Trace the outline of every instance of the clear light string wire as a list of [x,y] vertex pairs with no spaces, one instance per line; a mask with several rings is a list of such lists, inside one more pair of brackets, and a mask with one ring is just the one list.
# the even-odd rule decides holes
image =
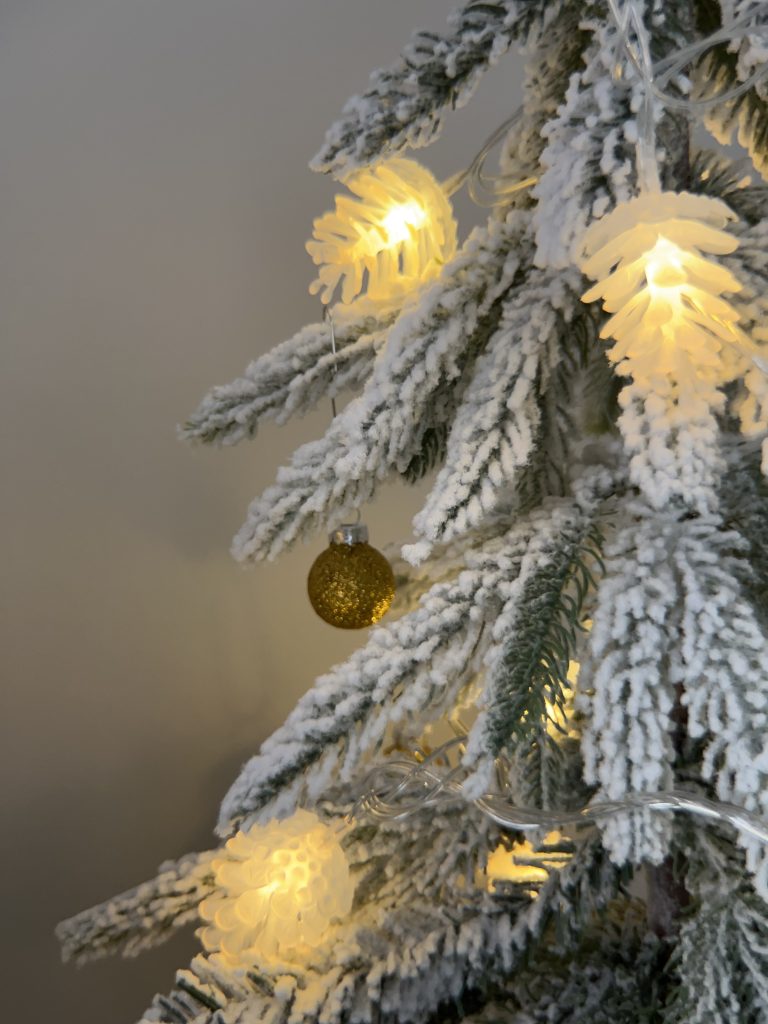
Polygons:
[[447,195],[453,195],[466,183],[469,196],[476,205],[483,207],[494,207],[516,192],[532,186],[539,180],[533,176],[523,179],[518,179],[511,175],[486,175],[485,164],[491,152],[506,136],[511,128],[521,120],[523,107],[519,108],[499,126],[486,141],[467,169],[457,173],[442,184]]
[[[618,29],[615,75],[616,82],[631,85],[623,70],[627,62],[642,82],[644,97],[638,124],[638,177],[643,190],[660,190],[656,151],[654,100],[666,108],[682,112],[692,117],[716,106],[732,102],[754,87],[768,75],[768,63],[762,63],[739,86],[705,97],[681,97],[668,91],[669,83],[686,68],[702,59],[709,50],[718,45],[731,46],[749,33],[768,40],[768,2],[757,0],[738,18],[707,36],[686,46],[655,63],[651,60],[650,39],[639,5],[633,0],[608,0],[609,13]],[[535,185],[538,179],[533,176],[518,180],[512,175],[490,175],[485,172],[486,161],[492,151],[521,119],[522,107],[513,113],[486,141],[468,168],[454,175],[442,184],[449,196],[466,184],[469,195],[477,205],[487,207],[499,205],[515,193]]]
[[[634,2],[629,2],[627,13],[623,14],[615,0],[608,0],[611,12],[622,34],[619,41],[626,57],[652,93],[666,107],[693,114],[737,99],[768,75],[768,64],[763,63],[749,76],[737,86],[705,98],[682,98],[665,91],[665,86],[687,66],[701,59],[710,49],[722,44],[729,45],[750,34],[768,38],[768,6],[760,0],[737,19],[706,37],[687,46],[651,65],[648,72],[627,38],[626,29],[629,22],[636,28],[643,25],[642,18]],[[764,15],[763,23],[758,20],[759,13]]]
[[[649,35],[639,10],[633,0],[627,0],[622,10],[617,0],[608,0],[609,9],[619,31],[618,45],[624,52],[641,79],[642,85],[642,102],[638,117],[637,166],[638,184],[641,192],[661,192],[661,185],[656,150],[656,139],[654,109],[655,90],[654,79],[654,67],[651,55]],[[618,80],[623,70],[621,63],[617,59],[615,74]],[[630,37],[630,28],[634,36],[634,45]]]
[[352,817],[367,817],[379,821],[401,821],[423,810],[446,808],[457,803],[472,802],[487,818],[509,831],[552,830],[590,824],[642,809],[657,813],[682,813],[709,823],[726,824],[768,846],[768,822],[736,805],[713,800],[682,790],[628,794],[621,799],[594,803],[575,810],[552,811],[518,807],[502,794],[488,793],[469,801],[461,783],[462,767],[450,765],[450,755],[456,748],[463,749],[465,738],[460,736],[449,741],[421,760],[401,756],[371,770],[363,785],[363,792],[352,813]]

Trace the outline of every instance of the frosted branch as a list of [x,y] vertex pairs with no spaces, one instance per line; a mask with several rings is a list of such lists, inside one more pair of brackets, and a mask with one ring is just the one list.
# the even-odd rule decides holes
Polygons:
[[541,156],[543,171],[533,191],[537,204],[534,219],[537,245],[536,264],[542,267],[564,268],[573,265],[576,245],[592,222],[618,203],[630,197],[633,181],[633,163],[636,123],[631,113],[632,103],[640,100],[639,84],[632,93],[612,79],[617,49],[617,32],[612,24],[601,21],[590,25],[594,39],[584,55],[585,67],[571,78],[563,103],[541,131],[546,143]]
[[214,852],[188,855],[179,860],[162,865],[156,878],[62,922],[56,930],[64,959],[82,963],[117,953],[127,956],[134,956],[167,940],[178,929],[191,922],[198,921],[198,904],[214,888],[213,875],[209,865]]
[[537,443],[540,423],[540,394],[548,387],[550,374],[561,357],[561,341],[574,310],[579,308],[578,291],[581,280],[574,275],[535,273],[504,300],[500,324],[477,364],[450,431],[444,464],[423,509],[414,520],[414,534],[431,542],[446,541],[477,527],[514,488],[517,471],[527,464]]
[[[720,4],[722,23],[732,22],[752,15],[755,32],[743,31],[742,38],[720,44],[703,58],[692,74],[698,97],[704,100],[727,94],[747,83],[756,70],[768,60],[765,32],[768,24],[764,5],[753,0],[723,0]],[[768,180],[768,80],[764,77],[743,93],[711,106],[705,113],[705,125],[720,144],[728,145],[735,135],[737,141],[749,154],[764,180]]]
[[395,470],[405,471],[421,442],[424,429],[430,425],[431,404],[457,384],[475,347],[486,343],[487,320],[512,283],[522,263],[521,245],[527,222],[523,215],[511,215],[507,222],[491,220],[486,228],[473,233],[455,260],[445,270],[440,281],[428,289],[416,307],[405,311],[391,328],[362,394],[339,413],[324,438],[299,447],[290,464],[278,472],[277,482],[250,506],[247,520],[233,543],[233,554],[240,560],[271,558],[299,538],[320,527],[334,526],[372,497],[378,482]]
[[542,745],[547,743],[546,728],[551,715],[564,704],[570,684],[567,677],[588,590],[594,586],[587,563],[594,567],[600,557],[592,549],[597,540],[596,521],[602,503],[616,487],[608,472],[596,470],[577,482],[577,498],[550,502],[533,517],[537,525],[520,565],[520,572],[508,590],[504,608],[494,625],[494,645],[485,657],[485,688],[479,702],[482,710],[471,731],[464,764],[477,767],[475,776],[465,786],[470,796],[487,787],[494,760],[503,750],[512,751],[519,747],[530,754],[536,747],[542,759],[539,788],[531,777],[527,781],[540,806],[562,806],[570,795],[548,784],[551,765],[544,763],[557,757],[556,743],[552,742],[552,757],[548,759]]
[[748,893],[711,893],[694,915],[684,923],[671,965],[680,980],[675,996],[664,1015],[664,1024],[709,1024],[714,1021],[731,1021],[762,1020],[768,1010],[768,918],[764,904]]
[[487,641],[485,623],[499,613],[501,584],[515,576],[533,524],[525,522],[502,541],[493,541],[466,556],[464,569],[454,579],[434,585],[422,598],[414,611],[372,632],[367,644],[330,673],[320,677],[278,730],[263,745],[259,754],[246,764],[221,806],[221,830],[228,831],[246,816],[256,814],[267,819],[278,813],[288,813],[300,802],[320,796],[335,781],[349,782],[369,755],[378,749],[390,726],[396,724],[410,734],[419,734],[427,723],[451,709],[459,693],[478,669],[483,646]]
[[[272,972],[258,968],[238,981],[222,976],[201,956],[180,977],[185,984],[166,999],[159,999],[144,1020],[174,1024],[193,1020],[200,1024],[260,1021],[283,1024],[419,1024],[443,1006],[457,1004],[466,993],[501,982],[547,941],[547,929],[557,919],[571,943],[577,942],[595,911],[602,911],[618,889],[618,878],[596,843],[584,842],[561,872],[554,872],[533,900],[500,898],[478,892],[456,897],[448,907],[429,899],[412,898],[408,904],[361,908],[324,948],[314,951],[306,965],[282,965]],[[202,996],[196,1006],[189,993],[196,991]]]
[[[587,718],[582,744],[586,782],[599,785],[597,801],[619,799],[627,794],[664,790],[673,788],[672,714],[675,700],[674,687],[667,673],[667,662],[674,640],[675,618],[680,599],[678,583],[668,561],[681,527],[674,518],[650,515],[641,507],[629,507],[627,519],[604,549],[605,574],[600,585],[587,654],[581,664],[576,706]],[[669,846],[669,823],[645,813],[632,814],[603,825],[603,838],[616,861],[662,860]]]
[[292,416],[310,411],[321,399],[334,397],[345,389],[359,387],[370,374],[377,350],[383,342],[384,333],[374,321],[338,323],[335,328],[337,355],[333,355],[328,323],[319,323],[308,326],[249,365],[243,376],[229,384],[216,386],[208,393],[184,426],[181,436],[188,440],[230,445],[255,437],[259,425],[270,419],[282,425]]
[[329,130],[322,148],[312,161],[312,168],[342,177],[350,171],[408,147],[419,148],[430,144],[441,132],[446,111],[466,105],[484,72],[509,50],[515,40],[524,38],[542,25],[560,5],[550,0],[496,0],[491,3],[468,2],[450,18],[450,33],[442,36],[429,32],[417,33],[398,61],[392,67],[373,72],[369,89],[361,96],[353,96],[344,107],[342,118]]
[[[738,565],[745,544],[736,533],[723,532],[717,522],[692,521],[680,536],[671,559],[680,581],[682,614],[679,645],[669,669],[672,681],[682,686],[682,704],[687,710],[687,729],[692,738],[705,741],[702,771],[704,778],[713,781],[718,797],[764,814],[768,813],[768,740],[765,733],[768,722],[768,638],[763,634],[752,607],[742,594]],[[768,857],[763,845],[740,837],[747,852],[747,865],[754,875],[757,889],[768,902]]]

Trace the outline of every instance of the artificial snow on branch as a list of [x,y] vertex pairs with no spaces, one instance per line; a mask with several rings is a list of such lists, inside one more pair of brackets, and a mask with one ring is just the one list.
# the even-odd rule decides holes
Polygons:
[[442,1008],[456,1010],[470,993],[497,985],[536,951],[550,942],[550,928],[555,924],[565,945],[577,946],[586,927],[619,891],[620,879],[594,839],[583,842],[563,869],[552,874],[533,900],[480,893],[457,895],[450,904],[412,897],[407,904],[376,905],[358,910],[325,947],[312,951],[306,964],[282,964],[274,971],[258,966],[240,978],[221,973],[205,957],[197,957],[177,979],[177,988],[168,998],[159,997],[143,1021],[163,1024],[264,1021],[274,1024],[419,1024]]
[[743,851],[715,830],[693,833],[686,828],[675,834],[675,847],[679,852],[678,871],[684,870],[686,888],[690,898],[690,906],[667,968],[672,983],[671,994],[662,1017],[663,1024],[707,1024],[711,1021],[732,1021],[737,1024],[747,1021],[762,1021],[768,1013],[768,904],[750,887]]
[[324,438],[299,447],[290,464],[278,472],[277,482],[250,506],[247,520],[233,543],[233,554],[240,561],[271,558],[311,530],[337,524],[371,498],[379,481],[394,471],[405,471],[420,445],[424,429],[430,425],[429,414],[437,395],[445,402],[446,390],[456,386],[473,355],[487,342],[489,316],[494,323],[499,301],[514,282],[524,260],[525,214],[511,214],[505,221],[491,219],[485,229],[474,231],[454,261],[446,267],[439,282],[428,288],[416,306],[403,312],[390,331],[362,393],[336,417]]
[[[682,730],[700,745],[701,753],[689,770],[713,785],[718,798],[764,815],[768,806],[768,745],[763,724],[768,721],[768,641],[742,588],[744,543],[738,533],[724,531],[718,517],[679,518],[654,516],[647,506],[629,504],[615,537],[606,548],[606,575],[600,586],[586,658],[581,666],[578,707],[588,718],[583,740],[586,780],[600,786],[596,799],[618,799],[626,794],[669,789],[674,778],[672,733]],[[669,824],[635,813],[604,825],[604,837],[616,860],[661,860],[669,846]],[[740,834],[757,890],[768,900],[768,864],[763,845]]]
[[619,932],[615,935],[590,935],[585,947],[572,958],[555,949],[551,955],[540,957],[535,967],[516,974],[504,1002],[491,1002],[479,1012],[465,1019],[465,1024],[615,1024],[622,1022],[637,1024],[658,1008],[658,998],[654,990],[654,979],[658,972],[659,948],[651,939]]
[[755,351],[744,353],[741,362],[742,378],[733,405],[744,435],[762,440],[762,471],[768,477],[768,218],[746,228],[739,233],[739,250],[723,261],[738,279],[743,288],[733,301],[741,319],[755,346]]
[[167,940],[180,928],[198,920],[199,902],[214,890],[214,878],[211,863],[215,851],[197,854],[189,854],[177,861],[162,864],[156,878],[113,898],[104,904],[82,912],[58,925],[56,933],[61,945],[64,959],[82,963],[117,953],[126,956],[134,956]]
[[227,833],[244,818],[257,814],[260,821],[293,810],[300,801],[317,798],[338,779],[349,782],[381,744],[392,724],[417,736],[428,722],[451,710],[460,692],[478,670],[485,643],[490,642],[485,623],[497,617],[503,600],[499,587],[516,576],[533,524],[525,521],[504,538],[467,553],[463,569],[455,578],[435,585],[423,596],[415,610],[371,633],[368,643],[343,664],[317,680],[286,720],[247,764],[225,798],[221,811],[220,828]]
[[[532,35],[521,47],[524,57],[523,105],[502,146],[500,157],[500,172],[507,180],[522,181],[541,174],[541,155],[546,143],[541,133],[546,124],[555,117],[558,109],[564,102],[569,83],[575,68],[580,69],[581,56],[591,37],[589,31],[583,26],[584,8],[578,0],[557,4],[558,9],[548,21],[546,31]],[[526,190],[511,198],[513,203],[530,201]]]
[[450,18],[450,34],[442,36],[429,32],[418,32],[395,65],[372,73],[370,88],[361,96],[353,96],[344,107],[342,118],[331,127],[321,149],[310,164],[314,170],[332,173],[340,179],[350,171],[408,147],[417,148],[431,144],[441,131],[446,111],[463,106],[470,98],[484,72],[508,50],[516,39],[523,39],[544,25],[561,4],[552,0],[495,0],[489,3],[471,0]]
[[345,389],[360,387],[370,375],[375,357],[387,334],[378,321],[369,318],[361,321],[339,321],[334,324],[336,354],[333,354],[329,323],[320,323],[309,325],[250,364],[242,377],[229,384],[216,386],[206,396],[181,430],[183,439],[225,445],[233,445],[256,436],[259,425],[270,419],[282,425],[292,416],[309,411],[325,398],[333,398]]
[[[745,543],[738,534],[723,531],[718,521],[702,519],[689,521],[680,532],[674,550],[670,552],[672,565],[679,581],[681,621],[668,673],[672,682],[682,687],[681,705],[687,710],[687,731],[693,739],[704,741],[702,776],[712,782],[719,798],[765,815],[768,810],[768,674],[768,642],[740,585],[738,564],[745,554]],[[756,889],[768,903],[768,860],[764,845],[741,836]]]
[[[680,593],[669,559],[681,527],[674,517],[663,518],[646,507],[629,503],[624,511],[624,523],[617,522],[614,535],[606,543],[603,554],[605,573],[599,586],[587,650],[581,663],[576,707],[586,718],[582,742],[585,781],[599,787],[595,801],[618,799],[629,793],[652,792],[672,788],[674,686],[667,673],[667,659],[671,648]],[[670,821],[639,811],[608,820],[602,827],[603,839],[616,862],[663,859],[669,846]]]
[[749,601],[755,615],[761,624],[764,634],[768,637],[768,479],[761,471],[759,449],[754,442],[732,437],[725,447],[726,471],[721,481],[720,504],[724,530],[735,530],[740,535],[743,548],[743,557],[733,563],[732,568],[737,573],[743,596]]
[[486,656],[486,682],[478,703],[482,710],[471,731],[464,763],[477,769],[464,788],[470,798],[488,789],[497,755],[522,749],[532,756],[528,768],[538,767],[537,779],[529,773],[522,785],[539,807],[566,806],[569,796],[558,784],[557,762],[560,758],[555,740],[546,732],[550,721],[562,712],[571,683],[568,679],[569,663],[574,656],[588,593],[596,587],[591,572],[600,565],[598,516],[602,504],[616,486],[609,473],[597,469],[576,482],[576,498],[552,501],[532,517],[537,525],[520,565],[519,573],[509,588],[504,608],[493,627],[494,643]]
[[[537,271],[504,299],[502,316],[498,328],[477,363],[448,436],[444,465],[424,506],[414,520],[414,534],[428,542],[444,542],[477,527],[514,488],[517,471],[527,464],[539,437],[541,395],[550,386],[550,374],[562,356],[574,310],[578,308],[578,279],[573,275]],[[420,554],[427,554],[424,544],[420,546]]]
[[[717,28],[718,14],[721,24],[731,23],[752,15],[752,33],[748,23],[744,25],[740,38],[732,42],[722,42],[705,55],[693,72],[693,80],[698,98],[706,100],[726,95],[749,80],[756,70],[768,60],[768,44],[765,39],[768,22],[765,5],[754,0],[721,0],[719,13],[715,4],[705,9],[702,19],[704,31],[710,32]],[[755,166],[764,179],[768,181],[768,80],[764,77],[739,95],[711,105],[705,112],[704,119],[707,128],[722,145],[729,145],[735,133],[738,142],[749,154]]]
[[639,85],[633,95],[613,80],[618,42],[616,26],[601,20],[586,22],[594,38],[584,57],[586,67],[571,77],[563,104],[541,130],[545,145],[540,157],[542,170],[532,193],[537,200],[534,216],[537,248],[535,262],[540,267],[565,268],[572,266],[575,248],[590,223],[615,204],[630,198],[633,173],[632,158],[637,134],[636,123],[631,113],[632,105],[639,101]]
[[678,976],[678,988],[662,1016],[663,1024],[711,1024],[715,1022],[732,1022],[763,1021],[768,1013],[768,914],[764,903],[752,893],[743,890],[738,893],[727,890],[709,893],[707,899],[683,925],[670,967]]

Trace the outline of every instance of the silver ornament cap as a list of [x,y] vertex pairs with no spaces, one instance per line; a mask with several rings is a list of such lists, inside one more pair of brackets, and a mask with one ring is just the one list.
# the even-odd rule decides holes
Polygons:
[[362,543],[367,543],[369,535],[367,526],[362,523],[354,523],[352,524],[343,524],[338,527],[329,533],[329,540],[331,544],[341,544],[352,545]]

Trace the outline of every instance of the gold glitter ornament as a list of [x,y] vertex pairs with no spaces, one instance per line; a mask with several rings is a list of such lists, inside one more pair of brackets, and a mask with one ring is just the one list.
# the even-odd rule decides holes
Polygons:
[[388,561],[380,552],[368,544],[368,530],[363,524],[347,524],[330,533],[330,546],[318,556],[310,569],[308,577],[308,595],[313,608],[324,621],[338,628],[351,629],[365,628],[378,622],[388,610],[394,597],[394,574]]

